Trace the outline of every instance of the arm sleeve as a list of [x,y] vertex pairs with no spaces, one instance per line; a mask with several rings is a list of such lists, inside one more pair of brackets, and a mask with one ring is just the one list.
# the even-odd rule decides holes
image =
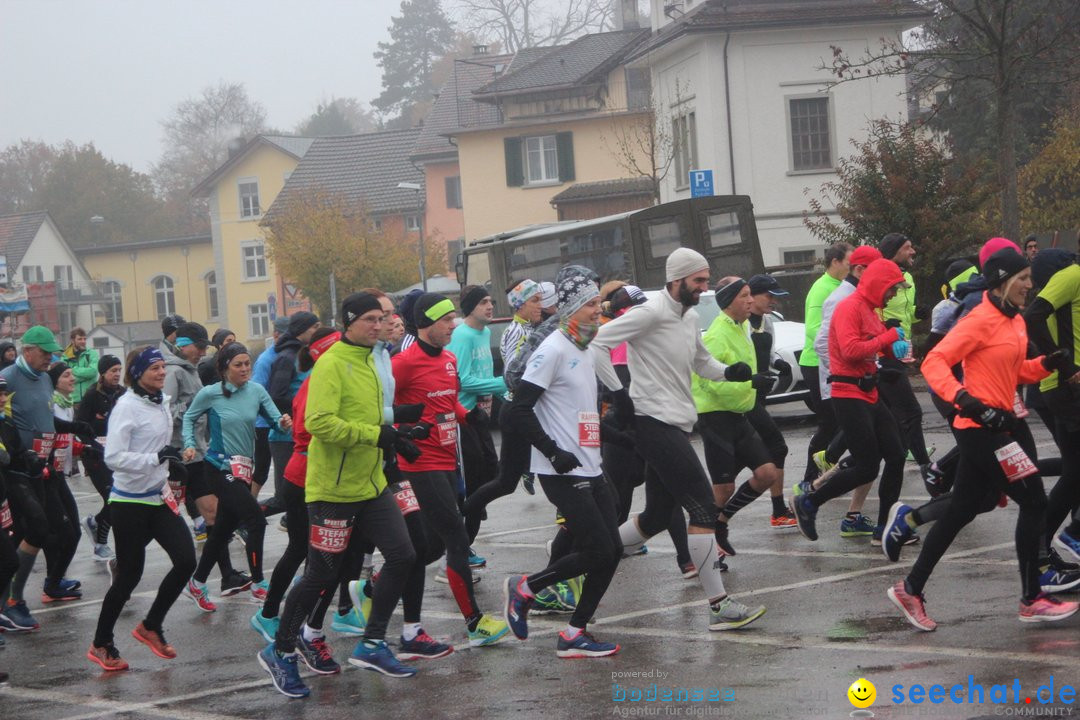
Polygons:
[[959,323],[924,358],[921,369],[922,373],[933,391],[940,397],[951,403],[964,387],[952,372],[952,367],[958,363],[979,345],[978,326],[971,323]]
[[276,358],[270,369],[268,381],[265,386],[270,398],[280,413],[288,412],[291,404],[291,384],[296,373],[291,353],[287,353]]
[[699,334],[696,338],[696,344],[693,365],[694,371],[703,378],[719,382],[726,381],[724,374],[727,366],[717,360],[704,345]]
[[131,437],[136,421],[120,408],[115,408],[110,416],[108,441],[105,448],[104,457],[105,464],[111,469],[133,473],[147,473],[158,467],[160,463],[156,453],[135,452],[128,449],[130,444]]
[[[280,428],[279,422],[283,413],[275,403],[268,392],[259,385],[254,386],[260,391],[259,396],[259,401],[260,405],[258,414],[266,420],[269,424]],[[286,413],[291,409],[291,402],[286,404]]]
[[97,354],[94,350],[87,350],[86,355],[89,360],[89,364],[84,366],[80,363],[73,365],[71,369],[76,379],[81,382],[93,381],[98,377],[97,368],[98,359]]
[[1024,315],[1029,337],[1042,354],[1048,354],[1057,349],[1058,345],[1054,340],[1049,328],[1048,319],[1053,314],[1055,309],[1049,301],[1040,296],[1035,299]]
[[164,394],[170,398],[170,406],[171,416],[175,425],[177,421],[181,421],[190,403],[191,402],[182,403],[178,400],[179,390],[178,373],[171,370],[171,366],[167,369],[165,383],[163,389]]
[[[210,409],[210,393],[208,389],[213,386],[208,386],[197,394],[183,415],[182,428],[183,443],[185,448],[198,448],[195,437],[195,422]],[[112,432],[112,419],[110,415],[110,436]]]
[[312,437],[338,447],[351,447],[357,445],[376,446],[380,431],[380,425],[346,421],[339,416],[343,390],[341,373],[337,366],[317,366],[310,377],[308,402],[305,412],[305,428]]
[[834,311],[830,333],[834,335],[837,342],[837,349],[842,356],[857,361],[883,350],[887,346],[899,338],[896,328],[892,328],[877,336],[867,339],[863,338],[859,330],[859,325],[857,315],[858,310],[851,303],[841,303]]
[[1042,364],[1042,356],[1030,359],[1025,359],[1021,365],[1018,375],[1018,381],[1022,384],[1028,384],[1038,382],[1052,374],[1052,371],[1045,369]]
[[464,346],[455,347],[452,342],[448,349],[457,357],[458,373],[461,390],[477,395],[500,394],[506,392],[506,384],[502,377],[482,377],[475,373],[474,368],[475,364],[473,359],[472,348]]
[[514,395],[514,399],[510,409],[510,424],[546,457],[550,457],[558,447],[554,440],[545,432],[534,410],[535,405],[546,389],[523,378]]
[[611,350],[623,343],[633,339],[645,333],[651,327],[653,314],[648,306],[640,306],[607,323],[600,328],[595,338],[589,345],[589,350],[593,355],[596,374],[606,387],[612,390],[619,390],[624,387],[614,369],[611,359]]
[[82,401],[76,406],[74,417],[76,421],[86,422],[92,424],[97,420],[94,405],[94,401],[97,394],[92,387],[83,397]]

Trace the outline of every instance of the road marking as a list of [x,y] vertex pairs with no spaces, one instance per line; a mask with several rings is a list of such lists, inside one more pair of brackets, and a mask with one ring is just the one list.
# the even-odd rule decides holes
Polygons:
[[184,720],[243,720],[241,718],[216,712],[209,713],[187,708],[171,710],[157,706],[198,699],[271,684],[266,680],[259,681],[247,681],[217,688],[208,689],[177,696],[158,698],[152,701],[140,703],[134,703],[68,694],[60,691],[22,687],[7,687],[0,691],[0,697],[11,696],[26,700],[48,702],[95,708],[97,711],[65,716],[62,720],[89,720],[121,714],[132,714],[136,717],[147,716]]

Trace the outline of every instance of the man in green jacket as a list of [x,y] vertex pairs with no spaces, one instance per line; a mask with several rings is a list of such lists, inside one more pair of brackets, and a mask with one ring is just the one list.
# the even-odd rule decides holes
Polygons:
[[[396,498],[388,491],[383,469],[384,453],[399,451],[418,454],[416,447],[385,420],[383,408],[383,391],[373,354],[385,315],[377,296],[361,292],[346,297],[342,310],[344,329],[342,339],[323,354],[311,372],[304,425],[312,437],[308,450],[305,494],[310,522],[309,550],[304,576],[287,597],[275,641],[257,655],[261,666],[270,674],[276,689],[289,697],[305,697],[311,693],[298,676],[296,646],[298,633],[322,594],[332,591],[340,580],[341,569],[359,561],[352,555],[361,552],[365,540],[377,546],[384,559],[364,634],[348,662],[393,677],[411,677],[417,671],[399,662],[384,640],[388,622],[417,558]],[[339,673],[340,667],[331,658],[312,669],[321,674]]]
[[63,352],[64,361],[69,365],[75,378],[75,387],[71,397],[72,401],[76,404],[80,402],[85,392],[96,383],[98,376],[97,366],[99,358],[98,353],[92,349],[87,349],[87,333],[82,327],[75,327],[69,335],[70,342]]

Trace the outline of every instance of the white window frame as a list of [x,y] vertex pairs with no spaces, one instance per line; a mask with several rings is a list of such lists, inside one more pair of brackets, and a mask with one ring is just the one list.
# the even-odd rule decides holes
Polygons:
[[[264,244],[260,241],[248,241],[241,244],[241,255],[243,271],[243,278],[244,282],[264,281],[268,279],[268,271]],[[253,264],[251,268],[255,274],[249,273],[249,262]]]
[[[123,308],[122,285],[118,280],[106,280],[102,282],[102,294],[104,302],[106,324],[114,324],[123,322]],[[111,292],[113,287],[115,287],[115,292]]]
[[683,108],[680,112],[672,117],[671,126],[672,149],[675,175],[675,190],[684,190],[689,188],[689,173],[693,170],[698,169],[698,148],[696,128],[696,108]]
[[210,270],[204,276],[204,280],[206,284],[207,298],[207,306],[208,320],[217,320],[220,316],[220,292],[215,270]]
[[407,232],[419,232],[420,228],[420,216],[417,214],[405,214],[405,227]]
[[43,267],[38,265],[23,265],[20,269],[21,276],[24,284],[40,284],[44,282]]
[[[831,93],[804,93],[784,96],[784,104],[786,121],[785,127],[788,149],[788,175],[835,173],[836,152],[835,115],[835,102]],[[795,160],[795,144],[792,107],[793,103],[806,100],[824,100],[826,104],[826,120],[828,127],[825,136],[828,143],[828,163],[825,165],[797,168]]]
[[259,338],[269,336],[272,324],[271,323],[268,303],[256,303],[247,305],[250,338]]
[[[524,185],[529,186],[559,184],[558,149],[557,137],[554,133],[549,135],[529,136],[522,139]],[[539,172],[536,178],[532,177],[532,167],[537,167]],[[529,160],[535,158],[534,162]]]
[[[258,178],[253,177],[239,178],[237,183],[239,210],[240,219],[252,219],[261,217],[261,210]],[[245,194],[244,185],[255,185],[254,195],[249,193]],[[254,203],[249,202],[253,197]]]
[[[150,278],[150,284],[153,290],[157,319],[160,320],[169,315],[176,313],[175,281],[172,277],[166,274],[160,274]],[[160,308],[164,300],[164,311]],[[159,288],[159,281],[161,281]]]

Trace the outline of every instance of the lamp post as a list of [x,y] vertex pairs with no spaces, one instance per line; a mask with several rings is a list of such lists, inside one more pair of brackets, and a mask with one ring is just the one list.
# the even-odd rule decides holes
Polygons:
[[418,216],[417,214],[418,223],[419,239],[418,243],[419,251],[419,269],[422,288],[426,293],[428,288],[427,283],[425,260],[424,235],[424,226],[423,217],[425,204],[422,195],[423,187],[420,183],[404,182],[399,182],[397,186],[398,189],[414,190],[417,194]]

